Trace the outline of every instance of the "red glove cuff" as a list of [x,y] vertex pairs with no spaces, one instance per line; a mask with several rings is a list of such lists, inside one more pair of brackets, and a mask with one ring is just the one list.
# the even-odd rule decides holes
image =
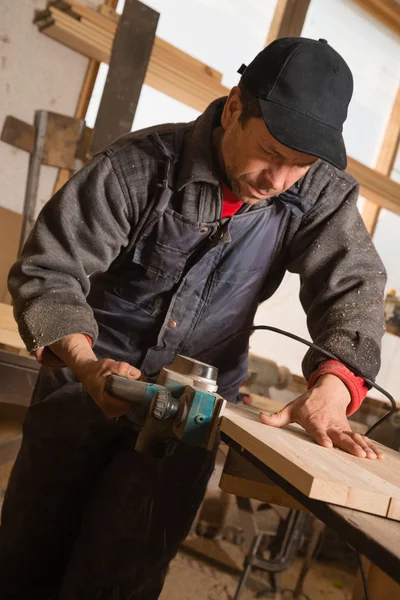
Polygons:
[[[49,367],[56,368],[61,368],[66,366],[64,362],[47,346],[38,348],[34,351],[34,355],[37,361],[44,366]],[[93,341],[91,337],[86,334],[81,334],[85,336],[88,342],[91,347],[93,346]]]
[[356,412],[365,398],[368,392],[368,388],[362,378],[354,374],[353,372],[340,362],[333,360],[328,360],[321,363],[317,369],[311,375],[308,384],[308,389],[311,389],[316,383],[320,376],[327,374],[332,374],[338,377],[345,384],[349,391],[351,396],[351,400],[347,408],[346,413],[349,416]]

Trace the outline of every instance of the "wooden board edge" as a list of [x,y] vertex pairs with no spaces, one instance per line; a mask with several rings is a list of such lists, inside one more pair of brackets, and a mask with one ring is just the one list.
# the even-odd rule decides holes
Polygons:
[[302,505],[276,485],[271,482],[271,484],[267,484],[239,477],[228,474],[222,473],[219,485],[220,489],[226,493],[242,497],[249,498],[270,504],[287,507],[292,509],[306,511],[305,507]]

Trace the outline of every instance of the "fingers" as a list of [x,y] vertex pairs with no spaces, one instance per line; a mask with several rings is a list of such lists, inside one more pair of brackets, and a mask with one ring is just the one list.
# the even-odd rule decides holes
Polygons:
[[350,437],[351,437],[354,442],[360,446],[365,453],[367,458],[372,459],[377,459],[375,458],[383,459],[384,457],[383,453],[382,453],[374,442],[368,438],[358,433],[348,432],[344,432]]
[[326,448],[333,448],[333,442],[325,430],[317,426],[313,425],[309,425],[305,427],[307,432],[314,441],[320,445]]
[[111,373],[124,377],[137,380],[141,377],[141,371],[126,362],[122,362],[112,361],[115,363],[111,366],[110,371]]
[[119,376],[131,379],[138,379],[141,377],[141,373],[138,369],[126,362],[120,361],[116,361],[112,359],[101,359],[97,361],[93,361],[91,365],[94,376],[98,378],[102,378],[106,377],[111,374],[119,375]]
[[269,415],[262,413],[259,414],[259,418],[261,422],[267,425],[275,427],[282,427],[292,422],[293,422],[292,413],[292,402],[287,405],[280,411]]
[[345,432],[338,430],[331,429],[329,432],[330,437],[335,447],[343,450],[353,455],[362,458],[367,458],[367,453],[361,445],[354,440],[350,432]]
[[360,434],[349,431],[329,430],[329,435],[335,446],[357,457],[370,459],[372,460],[384,458],[383,454],[378,448],[374,442],[365,437]]
[[378,447],[375,443],[367,438],[363,438],[365,439],[369,446],[373,451],[378,459],[382,460],[385,458],[384,454]]

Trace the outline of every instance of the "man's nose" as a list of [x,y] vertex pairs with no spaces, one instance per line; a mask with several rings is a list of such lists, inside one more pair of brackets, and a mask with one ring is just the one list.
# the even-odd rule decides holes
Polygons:
[[269,169],[267,173],[265,173],[265,183],[270,185],[267,186],[277,191],[284,189],[287,178],[288,172],[288,165],[275,165]]

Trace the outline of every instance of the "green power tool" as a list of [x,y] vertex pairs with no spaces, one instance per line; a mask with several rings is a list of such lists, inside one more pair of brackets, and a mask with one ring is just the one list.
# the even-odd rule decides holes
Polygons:
[[178,355],[170,366],[162,368],[156,384],[128,379],[115,375],[110,375],[107,380],[105,391],[114,397],[132,403],[132,410],[127,416],[140,430],[135,448],[136,450],[158,456],[171,454],[179,441],[195,446],[212,450],[214,446],[218,420],[221,415],[225,402],[217,393],[217,379],[218,371],[215,367],[191,358]]

